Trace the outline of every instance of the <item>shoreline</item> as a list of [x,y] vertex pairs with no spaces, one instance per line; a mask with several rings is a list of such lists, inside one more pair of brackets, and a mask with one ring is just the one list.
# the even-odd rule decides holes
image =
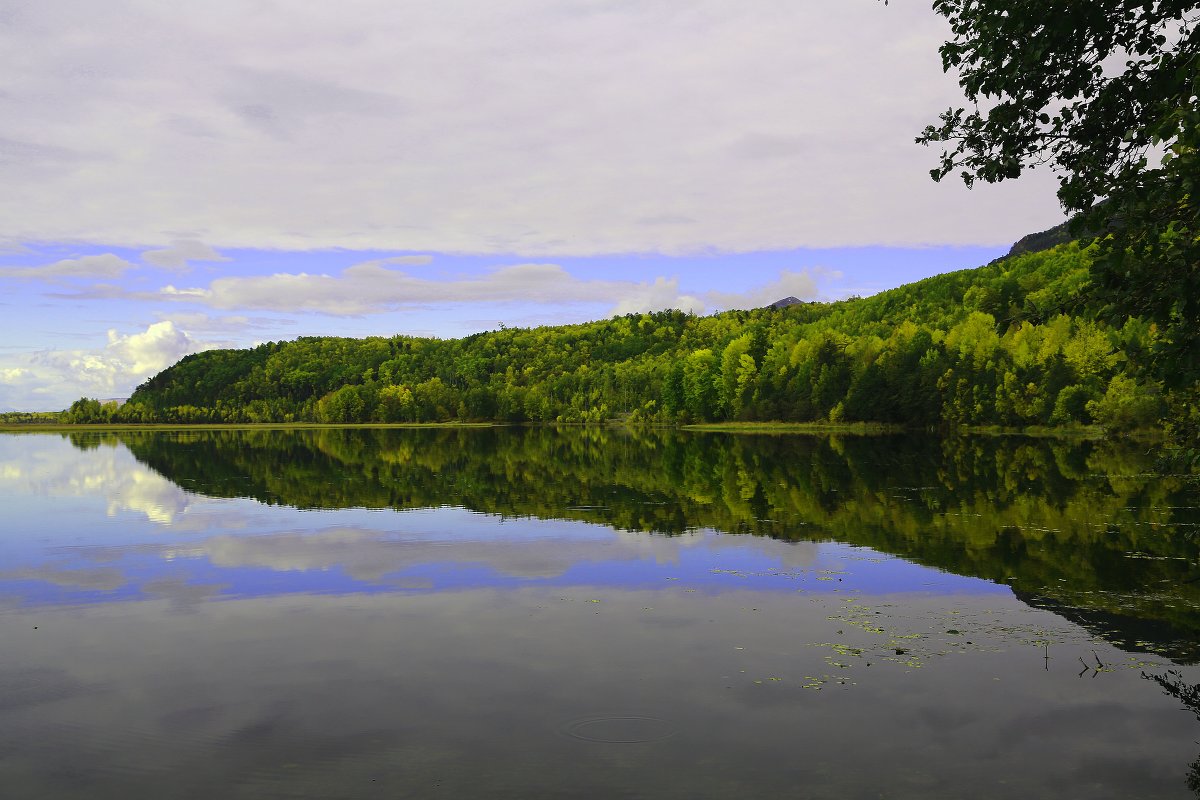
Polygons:
[[[374,422],[354,423],[281,422],[245,423],[87,423],[37,422],[0,423],[0,432],[13,433],[125,432],[132,431],[276,430],[469,428],[518,427],[609,428],[677,430],[700,433],[721,433],[743,435],[842,435],[865,436],[926,435],[942,436],[965,435],[1098,440],[1109,438],[1100,426],[1049,427],[1035,426],[1012,428],[997,426],[967,426],[949,429],[907,427],[899,424],[868,422],[840,423],[818,422],[729,422],[629,425],[617,419],[596,423],[460,421],[387,423]],[[1164,440],[1163,432],[1156,430],[1142,430],[1123,434],[1119,438],[1158,443]]]

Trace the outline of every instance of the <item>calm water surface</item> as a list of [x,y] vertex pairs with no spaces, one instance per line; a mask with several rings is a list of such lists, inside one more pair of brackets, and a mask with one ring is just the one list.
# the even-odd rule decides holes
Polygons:
[[0,795],[6,798],[738,798],[771,796],[809,798],[1193,798],[1200,795],[1200,489],[1193,478],[1158,474],[1144,448],[1009,438],[936,439],[731,436],[550,429],[334,430],[0,435]]

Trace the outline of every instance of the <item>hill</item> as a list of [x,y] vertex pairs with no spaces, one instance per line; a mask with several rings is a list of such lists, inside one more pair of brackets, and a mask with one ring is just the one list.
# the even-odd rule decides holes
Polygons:
[[1165,391],[1151,365],[1164,337],[1153,325],[1138,318],[1110,319],[1106,309],[1088,306],[1089,257],[1076,243],[1006,257],[986,266],[939,275],[869,297],[829,303],[803,303],[698,317],[675,311],[627,315],[584,324],[494,331],[451,340],[399,336],[367,338],[308,337],[241,350],[213,350],[189,356],[140,385],[127,404],[106,414],[121,421],[213,422],[302,421],[338,422],[472,420],[594,422],[615,417],[660,422],[746,420],[865,421],[918,426],[1099,424],[1118,430],[1154,425],[1174,406],[1188,410],[1195,383]]

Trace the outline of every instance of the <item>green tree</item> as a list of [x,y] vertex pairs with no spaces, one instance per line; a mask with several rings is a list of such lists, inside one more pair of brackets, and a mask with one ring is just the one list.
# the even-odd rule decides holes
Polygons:
[[676,360],[671,365],[663,382],[662,399],[664,409],[670,414],[677,414],[684,409],[684,369],[682,361]]
[[720,365],[717,358],[710,349],[705,348],[691,353],[684,362],[683,380],[684,398],[686,410],[696,418],[702,420],[712,420],[717,418],[720,412],[720,396],[719,392],[720,372]]
[[1114,317],[1145,314],[1171,330],[1160,346],[1165,377],[1185,385],[1200,375],[1200,355],[1194,345],[1200,314],[1200,84],[1200,5],[1194,0],[935,0],[932,7],[951,22],[952,38],[940,48],[944,70],[955,72],[973,110],[950,108],[918,137],[918,143],[945,145],[939,165],[930,172],[936,181],[956,172],[969,186],[977,180],[995,182],[1018,177],[1026,168],[1048,164],[1059,176],[1058,198],[1066,211],[1077,215],[1074,232],[1095,235],[1099,248],[1093,267],[1094,287],[1112,308]]
[[1063,346],[1063,354],[1066,361],[1080,380],[1084,382],[1095,379],[1111,370],[1116,363],[1117,357],[1105,332],[1093,323],[1085,322],[1080,324],[1074,334]]
[[103,407],[97,399],[82,397],[72,403],[65,413],[66,421],[77,424],[97,423],[107,421],[104,416]]
[[730,341],[722,353],[721,362],[721,400],[723,405],[729,409],[731,416],[738,416],[742,412],[757,369],[757,365],[751,353],[753,338],[751,334],[746,334]]
[[1081,422],[1087,422],[1091,420],[1088,408],[1092,403],[1088,389],[1083,386],[1075,384],[1066,386],[1058,393],[1050,421],[1053,425],[1068,425]]
[[318,419],[323,422],[340,423],[363,422],[366,418],[368,408],[360,386],[346,385],[326,395],[319,400],[317,406]]
[[420,383],[413,387],[412,393],[417,412],[418,421],[443,421],[456,417],[459,399],[458,394],[452,387],[448,386],[438,377],[433,377]]
[[378,421],[387,422],[402,422],[412,420],[415,410],[414,398],[412,393],[406,386],[384,386],[378,393],[379,402],[375,412],[375,417]]
[[827,417],[834,408],[840,406],[849,389],[852,376],[849,361],[846,355],[846,348],[839,339],[825,337],[816,350],[813,365],[810,394],[813,413],[819,418]]
[[1123,375],[1114,375],[1103,397],[1087,402],[1087,409],[1099,424],[1110,430],[1117,431],[1124,431],[1146,426],[1151,424],[1159,417],[1161,401],[1156,392],[1151,388],[1140,386],[1132,379]]

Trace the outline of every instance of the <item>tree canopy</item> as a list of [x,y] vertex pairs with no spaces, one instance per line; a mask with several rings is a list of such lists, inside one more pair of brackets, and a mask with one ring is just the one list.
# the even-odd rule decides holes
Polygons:
[[309,337],[242,350],[213,350],[191,355],[147,381],[119,409],[80,399],[65,415],[69,422],[274,422],[383,423],[482,420],[589,423],[612,419],[653,423],[726,421],[859,422],[949,428],[995,425],[1016,427],[1097,424],[1116,432],[1187,419],[1195,408],[1186,390],[1164,388],[1148,366],[1162,331],[1147,319],[1105,320],[1091,308],[1067,309],[1087,285],[1091,252],[1070,242],[1050,250],[1022,254],[979,268],[940,275],[865,298],[693,316],[675,311],[628,315],[576,325],[491,331],[459,339]]
[[918,143],[946,145],[938,166],[930,172],[936,181],[956,172],[969,187],[977,180],[995,182],[1018,177],[1027,168],[1046,165],[1058,172],[1063,209],[1077,216],[1074,231],[1094,237],[1099,245],[1093,268],[1093,292],[1110,306],[1112,316],[1144,316],[1169,329],[1160,346],[1170,354],[1171,371],[1163,378],[1191,382],[1200,372],[1195,333],[1200,317],[1200,211],[1195,186],[1200,174],[1200,3],[1188,0],[937,0],[932,7],[951,22],[952,38],[940,48],[944,70],[956,73],[972,109],[950,108],[918,137]]

